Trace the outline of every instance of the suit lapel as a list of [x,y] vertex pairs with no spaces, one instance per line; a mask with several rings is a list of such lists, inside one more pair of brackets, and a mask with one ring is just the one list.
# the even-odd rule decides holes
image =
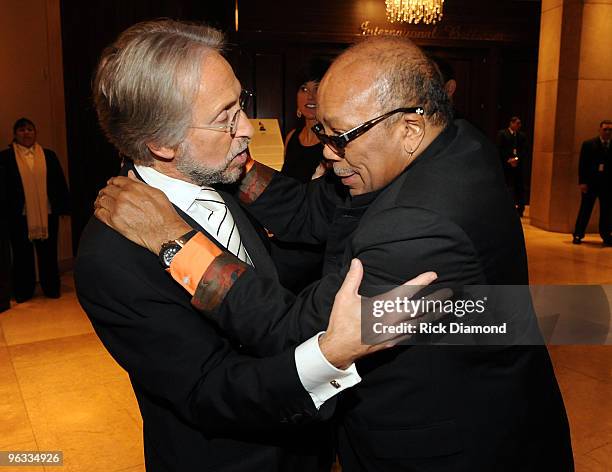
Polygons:
[[276,274],[276,269],[266,249],[252,223],[232,195],[224,191],[216,189],[222,196],[232,215],[239,231],[243,243],[257,271],[264,274]]

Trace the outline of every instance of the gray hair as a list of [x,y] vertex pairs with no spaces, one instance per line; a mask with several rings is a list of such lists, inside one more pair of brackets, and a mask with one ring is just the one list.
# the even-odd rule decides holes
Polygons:
[[169,20],[156,20],[136,24],[124,31],[113,44],[105,49],[98,65],[93,86],[94,101],[100,125],[109,141],[124,155],[128,156],[138,164],[151,165],[153,161],[147,143],[160,147],[176,148],[185,138],[192,116],[193,103],[199,87],[201,62],[205,54],[222,51],[224,40],[223,33],[211,27]]
[[[400,107],[421,106],[425,109],[425,115],[431,124],[443,126],[452,120],[453,115],[452,104],[444,88],[444,82],[440,71],[433,61],[426,56],[424,52],[409,39],[396,37],[385,37],[380,36],[369,38],[351,47],[340,56],[337,61],[366,62],[375,66],[376,72],[373,80],[377,101],[380,105],[380,112],[384,113]],[[389,126],[402,117],[398,116],[386,121]]]

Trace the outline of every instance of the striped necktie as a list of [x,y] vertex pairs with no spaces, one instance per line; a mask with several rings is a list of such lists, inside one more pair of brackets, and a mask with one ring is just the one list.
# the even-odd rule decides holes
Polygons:
[[253,265],[251,260],[242,242],[238,229],[229,209],[218,192],[211,188],[202,188],[200,193],[196,199],[197,204],[208,212],[205,228],[209,231],[214,238],[230,252],[246,263]]

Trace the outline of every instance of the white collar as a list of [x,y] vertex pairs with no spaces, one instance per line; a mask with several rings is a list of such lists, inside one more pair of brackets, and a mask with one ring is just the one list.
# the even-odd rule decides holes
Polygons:
[[145,183],[162,191],[172,203],[186,213],[199,195],[202,188],[209,188],[203,187],[181,180],[170,177],[150,167],[139,165],[134,165],[137,171],[145,182]]
[[32,155],[33,157],[34,153],[35,145],[28,147],[23,146],[15,142],[12,144],[17,147],[21,152],[22,154],[27,155]]

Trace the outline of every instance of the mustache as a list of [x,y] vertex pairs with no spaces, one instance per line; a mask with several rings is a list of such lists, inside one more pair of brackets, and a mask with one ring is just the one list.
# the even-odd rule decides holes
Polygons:
[[353,169],[345,167],[344,168],[338,165],[333,165],[333,170],[336,175],[342,177],[342,176],[346,176],[356,173]]
[[233,157],[247,150],[250,142],[250,138],[245,137],[243,138],[239,138],[237,144],[236,142],[235,147],[236,151],[232,153]]

